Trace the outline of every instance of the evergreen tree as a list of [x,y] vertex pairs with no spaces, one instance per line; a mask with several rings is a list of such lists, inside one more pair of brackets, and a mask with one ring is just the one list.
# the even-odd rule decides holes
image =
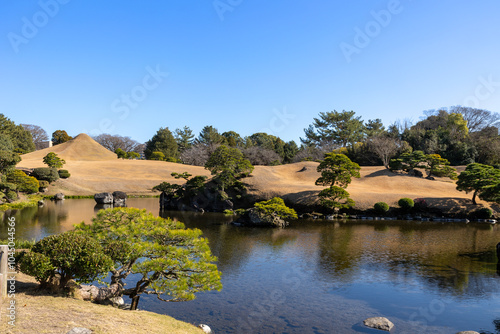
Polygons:
[[52,144],[55,145],[61,144],[73,139],[73,137],[69,136],[65,130],[56,130],[56,131],[52,133]]
[[195,135],[194,137],[193,131],[187,126],[185,126],[181,129],[176,129],[175,132],[174,136],[177,142],[179,152],[181,153],[188,149],[192,147],[193,142]]
[[174,137],[170,131],[167,126],[167,128],[160,128],[157,132],[146,144],[144,152],[146,159],[151,159],[153,156],[153,152],[161,152],[164,156],[165,161],[177,161],[179,157],[178,144]]

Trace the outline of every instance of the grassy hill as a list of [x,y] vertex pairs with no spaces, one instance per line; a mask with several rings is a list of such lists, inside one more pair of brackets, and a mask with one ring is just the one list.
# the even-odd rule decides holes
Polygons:
[[[209,172],[202,167],[159,161],[117,159],[116,155],[103,147],[86,134],[81,134],[73,140],[53,147],[23,155],[19,167],[31,168],[44,166],[42,158],[51,151],[56,153],[67,162],[64,168],[69,170],[71,177],[57,182],[49,188],[49,194],[60,192],[70,195],[91,195],[95,193],[119,190],[132,194],[152,194],[151,188],[161,182],[182,183],[169,175],[173,172],[188,172],[194,175],[203,175],[210,176]],[[397,175],[381,167],[361,167],[361,178],[353,180],[348,189],[358,208],[364,209],[372,207],[375,202],[384,201],[394,206],[400,197],[424,198],[432,205],[447,208],[453,206],[469,206],[471,195],[456,190],[454,182],[445,178],[434,181],[402,175]],[[249,192],[259,198],[269,198],[273,196],[281,196],[298,203],[307,204],[315,201],[317,193],[323,188],[314,184],[319,175],[316,171],[317,162],[300,162],[292,164],[276,166],[256,166],[252,176],[243,180],[248,184]]]

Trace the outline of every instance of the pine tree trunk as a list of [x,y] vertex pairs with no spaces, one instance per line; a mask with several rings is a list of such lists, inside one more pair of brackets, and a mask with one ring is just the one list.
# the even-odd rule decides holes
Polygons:
[[475,190],[473,196],[472,201],[474,205],[477,205],[476,198],[477,192],[479,191]]
[[137,310],[138,302],[139,304],[140,295],[134,295],[134,296],[130,298],[132,298],[132,302],[131,305],[130,310]]

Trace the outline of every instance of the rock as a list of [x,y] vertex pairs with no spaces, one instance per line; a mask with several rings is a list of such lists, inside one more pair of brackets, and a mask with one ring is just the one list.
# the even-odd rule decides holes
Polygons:
[[90,330],[86,328],[79,327],[75,327],[66,333],[67,334],[91,334],[94,333]]
[[54,195],[53,199],[56,200],[64,200],[64,196],[65,197],[63,193],[58,193]]
[[479,332],[473,331],[461,331],[459,332],[455,333],[457,334],[480,334]]
[[123,306],[125,304],[124,299],[121,297],[113,297],[108,300],[112,303],[113,306],[118,306],[116,307]]
[[302,172],[307,171],[307,167],[305,165],[303,168],[298,171],[298,172]]
[[431,176],[427,176],[426,179],[431,180],[435,180],[435,178]]
[[44,205],[44,201],[43,200],[39,200],[38,202],[38,206],[43,206]]
[[207,325],[203,324],[199,324],[198,327],[199,328],[201,328],[203,332],[208,334],[212,333],[211,328]]
[[126,206],[127,194],[124,192],[120,191],[116,191],[112,193],[113,198],[113,202],[114,206],[118,207],[122,207]]
[[389,331],[394,327],[394,324],[386,318],[382,317],[373,317],[365,320],[363,322],[364,325],[371,328]]
[[112,204],[113,202],[113,195],[112,193],[108,193],[104,192],[106,193],[98,193],[94,195],[94,198],[97,204]]

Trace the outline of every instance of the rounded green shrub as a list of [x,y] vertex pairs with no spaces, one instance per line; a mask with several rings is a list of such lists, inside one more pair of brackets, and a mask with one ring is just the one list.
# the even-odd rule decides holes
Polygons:
[[470,217],[474,219],[489,219],[492,217],[493,213],[491,209],[487,208],[480,208],[470,213]]
[[374,210],[378,213],[382,214],[387,212],[389,209],[389,205],[387,203],[383,202],[378,202],[374,204]]
[[39,188],[47,188],[49,186],[49,182],[47,181],[42,180],[40,181],[39,182]]
[[62,169],[58,171],[59,177],[64,179],[69,178],[71,174],[70,174],[68,170]]
[[295,210],[286,206],[283,199],[276,197],[269,200],[258,202],[254,204],[255,210],[265,216],[269,216],[276,215],[282,219],[296,219],[298,218],[297,214]]
[[35,168],[32,173],[34,177],[38,180],[42,180],[47,181],[51,183],[59,179],[59,175],[57,169],[53,168],[45,168],[41,167],[43,168]]
[[7,199],[13,201],[18,199],[18,196],[16,192],[11,190],[7,190],[5,194]]
[[0,190],[9,190],[16,191],[17,189],[17,185],[13,183],[7,182],[3,182],[1,183],[0,184]]
[[408,210],[414,207],[414,202],[412,199],[408,198],[401,198],[398,202],[398,204],[402,209],[407,210]]
[[60,287],[63,288],[70,279],[75,279],[83,283],[87,283],[92,281],[108,272],[112,266],[112,261],[110,257],[105,254],[101,245],[92,237],[78,233],[74,231],[64,233],[50,236],[43,239],[34,244],[30,252],[21,257],[20,262],[20,268],[23,273],[33,276],[42,284],[46,283],[58,274],[60,277]]
[[21,192],[30,193],[34,193],[38,192],[39,185],[37,179],[33,177],[26,175],[23,171],[14,169],[8,172],[6,176],[7,176],[7,181],[17,185],[17,190]]

